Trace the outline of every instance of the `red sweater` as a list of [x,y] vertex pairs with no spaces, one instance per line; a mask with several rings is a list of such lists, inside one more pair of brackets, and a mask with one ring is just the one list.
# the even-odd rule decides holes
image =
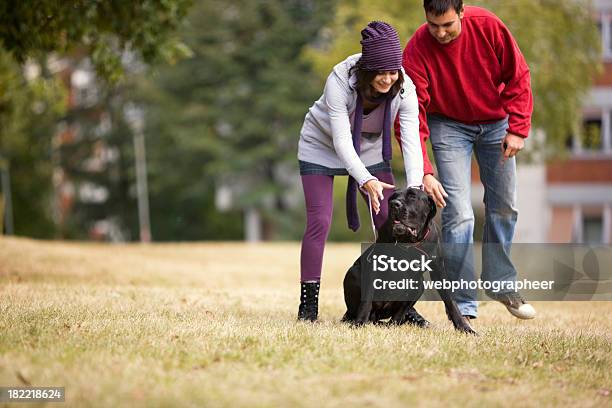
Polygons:
[[[497,16],[482,8],[466,6],[460,35],[448,44],[439,44],[429,32],[426,24],[422,25],[409,41],[403,53],[403,67],[416,86],[419,103],[420,134],[423,152],[425,174],[433,174],[433,168],[428,158],[425,143],[429,136],[426,113],[438,114],[466,124],[474,124],[498,121],[508,116],[508,132],[527,137],[529,132],[533,105],[529,68],[516,42],[507,28]],[[396,126],[396,137],[400,133]]]

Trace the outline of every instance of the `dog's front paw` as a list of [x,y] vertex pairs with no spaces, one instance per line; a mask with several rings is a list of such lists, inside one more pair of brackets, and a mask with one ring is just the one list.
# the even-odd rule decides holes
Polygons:
[[468,319],[463,318],[463,321],[459,324],[455,326],[457,330],[471,335],[478,336],[478,334],[471,326],[467,320]]
[[350,326],[356,328],[364,326],[367,322],[365,322],[358,320],[352,320],[354,321],[350,322]]
[[467,334],[473,335],[475,336],[479,336],[479,334],[470,327],[466,327],[468,328],[462,328],[461,331]]
[[413,308],[410,308],[407,312],[402,321],[402,323],[406,323],[420,328],[430,328],[430,322],[428,321]]

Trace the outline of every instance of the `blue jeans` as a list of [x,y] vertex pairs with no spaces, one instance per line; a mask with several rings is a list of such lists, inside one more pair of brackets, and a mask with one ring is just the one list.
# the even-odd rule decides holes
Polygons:
[[[517,273],[509,257],[517,217],[516,200],[516,163],[514,157],[504,162],[501,145],[507,129],[507,119],[492,123],[473,125],[468,125],[435,115],[428,115],[428,123],[433,151],[440,181],[448,194],[447,205],[442,212],[442,241],[451,244],[445,254],[449,280],[475,280],[475,275],[472,248],[474,227],[474,215],[471,203],[471,158],[474,153],[479,166],[480,176],[484,189],[485,221],[484,225],[481,280],[486,281],[515,281]],[[454,293],[460,312],[464,315],[477,316],[476,290],[463,290]]]

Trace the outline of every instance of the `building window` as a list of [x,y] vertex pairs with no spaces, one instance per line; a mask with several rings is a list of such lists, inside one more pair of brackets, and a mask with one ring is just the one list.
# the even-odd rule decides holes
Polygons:
[[588,244],[594,244],[603,243],[603,217],[600,215],[587,215],[583,217],[582,223],[583,243]]
[[602,138],[603,122],[601,117],[596,118],[585,118],[582,125],[581,146],[583,150],[597,151],[602,149]]
[[611,112],[607,109],[602,110],[598,109],[588,109],[583,114],[582,125],[579,134],[575,134],[569,137],[566,142],[566,147],[571,150],[573,154],[577,155],[594,156],[599,156],[602,154],[608,154],[612,153],[611,138],[612,131],[610,117]]
[[574,221],[575,219],[573,238],[573,242],[588,244],[595,244],[610,243],[610,237],[609,230],[611,232],[610,205],[605,203],[603,206],[578,206],[574,207]]

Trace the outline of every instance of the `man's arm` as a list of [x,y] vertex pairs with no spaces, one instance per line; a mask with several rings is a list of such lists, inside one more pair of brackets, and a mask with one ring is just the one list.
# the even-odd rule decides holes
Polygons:
[[[419,111],[419,129],[420,139],[425,175],[434,173],[433,168],[427,153],[426,141],[429,137],[429,131],[427,123],[426,110],[430,100],[428,91],[429,83],[424,64],[416,52],[413,45],[410,41],[404,50],[402,64],[405,71],[415,85],[418,99]],[[396,119],[395,126],[395,135],[401,147],[401,133],[399,123]]]
[[[416,50],[413,42],[411,40],[406,47],[403,53],[403,60],[402,64],[404,69],[415,85],[418,101],[419,132],[424,173],[423,182],[424,189],[434,200],[438,207],[442,207],[447,206],[444,198],[448,196],[440,182],[433,176],[434,170],[427,153],[426,141],[429,137],[430,133],[428,128],[426,112],[430,102],[429,89],[429,81],[424,62]],[[396,138],[400,139],[399,124],[396,121]]]
[[505,86],[501,94],[503,106],[508,115],[508,133],[526,138],[528,136],[531,125],[531,119],[533,107],[533,97],[531,87],[530,74],[528,66],[516,42],[507,27],[499,19],[497,32],[496,53],[500,62],[501,72],[501,78]]

